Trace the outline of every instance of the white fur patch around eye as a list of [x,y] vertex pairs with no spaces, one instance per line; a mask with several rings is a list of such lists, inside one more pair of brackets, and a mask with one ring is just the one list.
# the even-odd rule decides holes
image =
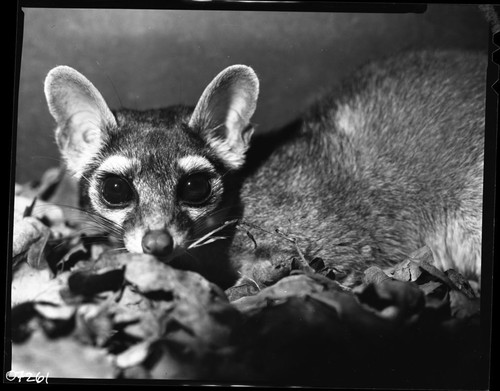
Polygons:
[[197,155],[189,155],[179,159],[177,163],[181,170],[188,172],[199,170],[206,170],[214,172],[215,170],[214,166],[205,158],[201,156]]
[[186,207],[185,209],[187,213],[188,213],[190,218],[194,221],[200,218],[200,216],[201,216],[206,213],[206,210],[202,209],[203,208]]
[[133,208],[132,206],[128,206],[120,209],[115,209],[103,208],[103,203],[101,199],[101,192],[98,181],[94,175],[89,181],[89,195],[90,201],[93,206],[95,210],[99,211],[102,216],[111,221],[117,225],[121,227],[126,218],[127,218],[128,214],[132,212]]
[[121,227],[123,224],[125,220],[132,211],[132,207],[131,206],[121,209],[113,209],[115,210],[108,209],[106,212],[102,213],[103,216],[112,221],[116,224]]
[[133,205],[126,206],[122,208],[113,209],[107,208],[103,208],[103,204],[100,186],[99,175],[106,174],[127,175],[134,166],[135,162],[134,160],[121,155],[112,155],[104,160],[92,176],[86,179],[89,183],[89,198],[95,210],[100,211],[101,215],[121,227],[130,212],[131,213],[133,209]]
[[104,160],[102,164],[98,167],[97,171],[113,174],[124,175],[128,173],[135,165],[135,160],[126,157],[122,155],[112,155]]

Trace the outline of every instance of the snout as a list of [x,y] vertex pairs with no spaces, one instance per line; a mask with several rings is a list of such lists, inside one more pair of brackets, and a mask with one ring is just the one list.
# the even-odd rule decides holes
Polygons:
[[144,253],[149,254],[160,257],[167,257],[173,253],[174,243],[173,239],[169,232],[165,230],[150,230],[145,233],[141,241],[142,249]]
[[162,225],[154,227],[135,226],[126,231],[123,237],[125,248],[132,253],[143,253],[155,256],[165,262],[169,262],[174,258],[185,252],[186,233],[180,232],[175,227]]

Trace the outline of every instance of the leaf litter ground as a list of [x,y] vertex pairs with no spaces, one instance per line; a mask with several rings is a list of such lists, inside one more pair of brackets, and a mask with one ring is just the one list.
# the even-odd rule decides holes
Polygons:
[[[453,269],[443,272],[432,266],[432,252],[425,246],[391,269],[368,268],[359,284],[352,289],[342,286],[320,258],[305,260],[297,242],[276,229],[277,240],[288,240],[297,250],[297,257],[263,271],[257,280],[244,279],[225,292],[194,272],[176,270],[149,255],[118,252],[101,236],[82,233],[76,218],[69,219],[66,210],[75,211],[75,189],[62,180],[58,170],[51,170],[37,186],[16,186],[13,239],[11,332],[12,346],[12,369],[16,371],[47,372],[54,378],[176,379],[210,382],[343,387],[452,388],[476,388],[482,363],[479,296],[478,289]],[[256,245],[251,223],[236,222]],[[62,200],[70,207],[63,209],[53,204]]]

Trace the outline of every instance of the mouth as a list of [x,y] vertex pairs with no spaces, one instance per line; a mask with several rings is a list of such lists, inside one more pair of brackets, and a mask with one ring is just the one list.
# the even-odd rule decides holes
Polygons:
[[169,254],[164,255],[158,254],[149,254],[152,255],[161,262],[165,264],[170,264],[174,263],[176,259],[180,258],[186,253],[186,249],[177,247]]

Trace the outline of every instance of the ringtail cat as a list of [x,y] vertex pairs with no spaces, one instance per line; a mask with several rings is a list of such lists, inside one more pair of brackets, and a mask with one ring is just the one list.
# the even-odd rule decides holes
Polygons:
[[[308,111],[283,129],[252,137],[254,129],[251,119],[257,104],[260,83],[253,69],[242,64],[227,67],[209,83],[194,107],[180,106],[140,111],[126,109],[110,110],[99,92],[89,80],[69,66],[59,66],[48,72],[44,88],[49,110],[57,123],[56,140],[69,172],[81,185],[81,206],[102,221],[129,252],[148,253],[176,267],[196,271],[225,288],[231,286],[242,274],[251,277],[255,265],[274,264],[284,257],[297,256],[296,248],[272,235],[277,228],[295,239],[306,261],[318,256],[337,272],[340,280],[351,285],[369,265],[387,266],[402,260],[413,251],[426,244],[432,251],[436,265],[442,269],[454,268],[469,278],[479,278],[481,269],[482,202],[486,59],[482,55],[453,51],[423,51],[402,54],[391,58],[367,64],[316,102]],[[235,218],[263,228],[253,232],[257,246],[234,224],[227,224]],[[217,232],[204,245],[192,246],[210,232]]]

